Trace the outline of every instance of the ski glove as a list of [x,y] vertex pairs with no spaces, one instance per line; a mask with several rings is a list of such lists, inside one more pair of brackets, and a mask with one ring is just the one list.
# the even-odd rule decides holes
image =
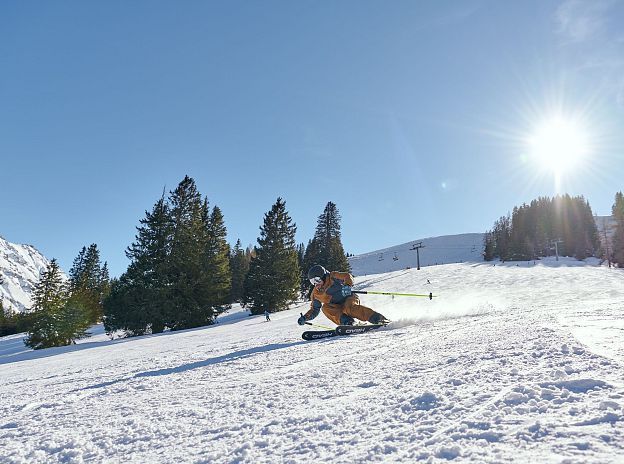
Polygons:
[[349,286],[343,286],[341,290],[342,295],[343,297],[347,297],[351,295],[352,293],[351,287]]
[[306,316],[301,315],[299,319],[298,317],[297,323],[300,325],[305,325],[306,320],[305,317]]

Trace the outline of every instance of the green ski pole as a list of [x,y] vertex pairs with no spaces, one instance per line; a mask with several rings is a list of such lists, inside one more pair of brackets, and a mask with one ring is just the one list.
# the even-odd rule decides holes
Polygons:
[[[306,321],[305,324],[308,325],[315,327],[321,328],[329,330],[334,330],[334,328],[329,327],[313,323]],[[300,314],[303,318],[303,314],[301,313]]]
[[317,324],[316,324],[309,322],[305,322],[306,325],[310,325],[311,326],[325,329],[329,330],[333,330],[336,328],[333,328]]
[[400,293],[394,292],[390,292],[368,291],[358,291],[352,290],[352,293],[359,294],[370,294],[383,295],[396,296],[419,297],[426,297],[432,300],[432,298],[438,296],[431,294],[433,293],[425,294]]

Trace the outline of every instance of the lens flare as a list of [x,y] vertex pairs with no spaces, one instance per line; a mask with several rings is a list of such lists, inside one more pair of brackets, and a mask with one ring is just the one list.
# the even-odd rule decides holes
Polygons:
[[533,134],[528,141],[530,154],[537,163],[546,169],[560,175],[579,165],[589,155],[589,146],[587,133],[583,126],[577,121],[557,116],[545,120],[537,126]]

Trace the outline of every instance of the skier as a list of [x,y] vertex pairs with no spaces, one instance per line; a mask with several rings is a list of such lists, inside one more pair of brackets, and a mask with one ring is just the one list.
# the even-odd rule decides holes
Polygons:
[[328,319],[338,325],[353,325],[354,318],[374,324],[386,324],[390,322],[381,314],[367,307],[361,305],[358,296],[352,293],[353,277],[348,273],[334,271],[330,272],[318,264],[311,267],[308,272],[308,278],[314,286],[311,296],[311,303],[310,308],[306,314],[301,316],[298,320],[298,325],[304,325],[306,321],[314,319],[321,309]]
[[266,309],[264,313],[266,320],[266,321],[270,321],[270,317],[268,309],[267,311]]

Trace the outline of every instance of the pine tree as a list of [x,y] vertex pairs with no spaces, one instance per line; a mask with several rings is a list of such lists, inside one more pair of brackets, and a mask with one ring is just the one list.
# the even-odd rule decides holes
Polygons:
[[105,314],[104,319],[104,325],[106,332],[110,335],[121,330],[125,336],[137,336],[147,334],[151,328],[152,333],[162,332],[164,328],[164,322],[160,326],[156,326],[147,309],[153,295],[149,288],[143,286],[133,279],[138,273],[131,264],[127,272],[118,279],[112,279],[110,292],[104,303]]
[[85,263],[85,257],[87,249],[84,245],[74,260],[71,268],[69,272],[70,282],[76,282],[80,281],[84,273]]
[[78,339],[87,335],[86,331],[89,326],[90,322],[82,310],[75,307],[70,300],[68,286],[64,280],[57,262],[54,258],[47,266],[33,292],[33,305],[29,311],[29,320],[30,326],[25,344],[34,349],[68,345]]
[[231,253],[230,258],[231,286],[230,302],[241,302],[244,295],[244,281],[249,268],[249,261],[244,250],[242,248],[240,239],[238,239]]
[[44,348],[66,344],[61,338],[59,328],[62,310],[67,301],[68,289],[63,279],[58,264],[54,258],[42,273],[40,280],[36,285],[32,296],[33,306],[28,310],[31,326],[24,344],[34,349]]
[[305,254],[306,248],[304,244],[300,243],[297,247],[298,264],[301,271],[300,282],[300,292],[301,298],[306,298],[308,290],[310,284],[307,278],[307,271],[305,267]]
[[231,280],[229,257],[230,250],[226,238],[226,230],[221,210],[216,205],[211,211],[207,199],[202,199],[192,178],[187,175],[165,201],[164,194],[142,221],[135,241],[126,252],[131,262],[126,272],[110,286],[110,295],[105,302],[105,327],[109,333],[122,329],[127,335],[162,332],[166,328],[174,330],[196,327],[213,323],[218,314],[225,310],[229,304]]
[[599,254],[600,244],[598,229],[589,203],[582,196],[574,198],[576,210],[575,212],[578,230],[575,236],[576,240],[575,244],[574,255],[577,259],[582,260],[590,256],[596,256]]
[[309,293],[310,286],[307,276],[307,271],[313,264],[320,264],[329,270],[343,271],[350,272],[350,266],[341,241],[340,215],[336,205],[332,202],[328,202],[322,214],[318,217],[314,237],[309,242],[304,254],[301,279],[301,290],[304,295]]
[[495,241],[492,231],[487,231],[484,236],[484,250],[483,254],[484,258],[484,261],[491,261],[494,259],[494,255]]
[[171,213],[173,228],[173,233],[168,269],[171,291],[168,296],[170,312],[167,324],[172,330],[192,328],[213,323],[215,314],[211,299],[211,280],[205,264],[206,251],[209,244],[209,211],[207,201],[202,201],[201,197],[192,178],[186,176],[170,195]]
[[68,345],[75,342],[75,340],[82,339],[91,335],[87,331],[93,324],[93,312],[85,310],[85,303],[83,299],[72,294],[70,294],[67,299],[59,318],[60,327],[59,332],[61,339],[65,341],[62,345]]
[[250,263],[250,267],[245,282],[245,303],[249,305],[253,314],[260,314],[266,310],[273,312],[287,309],[288,305],[297,299],[300,282],[300,270],[298,265],[297,252],[295,241],[296,225],[292,221],[287,212],[285,202],[279,197],[276,202],[265,216],[263,225],[260,229],[261,233],[258,239],[258,245],[255,249],[255,254]]
[[[9,335],[17,333],[17,318],[9,309],[4,307],[3,300],[3,296],[0,296],[0,336]],[[0,276],[0,285],[3,283],[2,279]]]
[[613,258],[613,262],[617,264],[620,267],[624,267],[624,196],[622,192],[618,192],[615,196],[615,201],[612,207],[612,212],[615,222],[615,230],[612,238]]
[[103,317],[103,303],[106,298],[110,292],[111,286],[111,281],[109,273],[108,266],[107,262],[105,261],[101,269],[100,275],[99,279],[100,283],[99,289],[100,293],[100,304]]
[[[172,231],[172,226],[169,208],[163,195],[154,205],[151,212],[146,212],[145,218],[140,220],[135,240],[127,250],[126,255],[131,262],[126,272],[118,279],[110,283],[109,295],[104,302],[104,323],[108,334],[119,330],[124,331],[126,335],[141,335],[148,332],[159,333],[164,330],[168,316],[168,260]],[[102,272],[105,276],[108,272],[105,267]]]
[[254,246],[248,246],[245,251],[245,255],[248,262],[250,263],[252,259],[256,256],[256,247]]
[[[308,257],[307,264],[321,264],[326,268],[330,270],[345,271],[350,271],[350,267],[341,240],[341,230],[340,223],[341,217],[337,208],[333,202],[328,202],[323,212],[317,219],[317,225],[314,236],[312,240],[314,244],[312,253]],[[310,261],[313,256],[316,260],[314,263]]]
[[74,261],[69,273],[70,277],[70,288],[72,303],[75,306],[81,306],[84,310],[88,312],[91,323],[95,323],[103,317],[103,301],[108,292],[109,286],[109,282],[108,271],[105,265],[101,266],[99,251],[96,244],[91,244],[88,248],[83,247]]
[[537,256],[549,256],[551,252],[551,239],[554,238],[553,225],[553,216],[552,199],[545,197],[540,197],[532,202],[530,203],[535,212],[534,215],[534,224],[536,251]]
[[[207,240],[204,263],[208,287],[208,299],[206,303],[210,308],[212,313],[209,317],[209,322],[212,323],[218,315],[226,309],[229,302],[232,282],[229,257],[230,253],[230,248],[227,242],[227,232],[222,213],[219,207],[214,206],[210,215],[207,225]],[[204,208],[208,208],[206,199]]]
[[507,216],[502,216],[499,220],[495,222],[493,230],[494,246],[494,256],[498,257],[503,261],[509,260],[511,253],[510,247],[511,227],[511,219],[509,215]]

